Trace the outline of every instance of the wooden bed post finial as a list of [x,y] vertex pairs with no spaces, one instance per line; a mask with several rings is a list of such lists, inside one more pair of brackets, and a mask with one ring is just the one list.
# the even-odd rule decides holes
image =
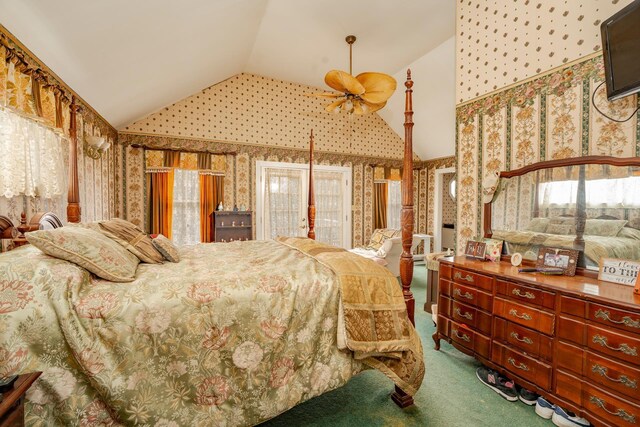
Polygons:
[[315,217],[316,213],[315,202],[314,188],[313,167],[313,155],[314,147],[313,128],[310,135],[310,142],[309,171],[309,182],[308,205],[308,232],[307,237],[311,239],[315,239]]
[[[413,197],[413,160],[412,137],[413,120],[412,101],[412,88],[411,71],[407,69],[407,79],[405,83],[405,121],[404,125],[405,133],[404,158],[402,180],[402,210],[401,215],[402,245],[403,251],[400,260],[400,276],[403,294],[409,319],[414,324],[415,301],[411,289],[411,284],[413,276],[413,256],[411,252],[413,237],[414,218]],[[413,405],[413,398],[397,386],[390,397],[397,405],[403,408]]]
[[74,96],[70,107],[70,150],[69,154],[70,158],[69,165],[69,184],[67,210],[67,221],[71,223],[79,223],[81,220],[81,211],[79,201],[78,165],[78,159],[77,146],[78,142],[77,127],[77,114],[79,109]]

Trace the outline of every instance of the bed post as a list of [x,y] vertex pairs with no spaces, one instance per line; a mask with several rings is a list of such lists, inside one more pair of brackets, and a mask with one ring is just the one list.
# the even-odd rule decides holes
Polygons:
[[[413,160],[412,137],[413,122],[412,99],[412,87],[411,72],[409,68],[407,75],[405,97],[405,121],[404,125],[405,133],[404,158],[402,180],[402,207],[401,222],[403,251],[400,260],[400,275],[405,303],[409,320],[415,325],[414,315],[415,301],[411,289],[411,284],[413,276],[413,258],[411,251],[413,236],[414,217],[413,200]],[[413,405],[413,398],[396,386],[391,398],[397,405],[403,408]]]
[[77,140],[77,115],[79,108],[75,101],[75,97],[73,97],[70,107],[70,145],[69,178],[68,200],[67,209],[67,221],[71,223],[79,223],[81,220],[81,211],[79,201],[78,165]]
[[313,167],[313,153],[314,149],[313,128],[310,135],[310,145],[309,168],[309,182],[308,205],[308,225],[309,229],[307,237],[311,239],[315,239],[315,217],[316,213],[315,202],[314,188]]

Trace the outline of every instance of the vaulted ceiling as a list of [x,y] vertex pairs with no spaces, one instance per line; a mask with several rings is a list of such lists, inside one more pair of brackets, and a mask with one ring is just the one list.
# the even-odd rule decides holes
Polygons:
[[[444,0],[135,0],[82,1],[78,0],[0,0],[0,22],[112,124],[119,128],[198,91],[242,72],[246,72],[324,88],[323,75],[330,69],[348,70],[348,47],[344,41],[345,35],[354,34],[359,38],[354,46],[354,74],[364,71],[378,71],[397,75],[455,34],[455,1]],[[385,113],[396,121],[402,111]],[[402,124],[391,124],[398,132]]]

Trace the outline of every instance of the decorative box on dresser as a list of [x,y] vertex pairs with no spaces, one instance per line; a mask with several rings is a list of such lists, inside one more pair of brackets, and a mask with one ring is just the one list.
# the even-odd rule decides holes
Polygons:
[[214,211],[211,216],[212,224],[211,230],[212,234],[211,239],[212,242],[224,242],[252,240],[253,238],[252,211]]
[[548,276],[537,273],[518,273],[518,269],[505,262],[484,262],[461,257],[440,260],[439,298],[437,330],[433,337],[438,350],[440,339],[445,339],[462,352],[474,356],[481,362],[515,380],[517,384],[536,391],[554,403],[580,414],[595,425],[614,426],[640,426],[640,295],[633,294],[633,287],[600,281],[587,277]]

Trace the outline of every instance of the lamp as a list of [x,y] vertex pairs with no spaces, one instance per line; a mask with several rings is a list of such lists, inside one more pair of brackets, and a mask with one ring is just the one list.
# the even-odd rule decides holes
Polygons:
[[86,135],[85,138],[85,142],[84,147],[86,155],[94,159],[99,159],[103,154],[110,147],[110,143],[106,141],[105,137],[99,136]]

